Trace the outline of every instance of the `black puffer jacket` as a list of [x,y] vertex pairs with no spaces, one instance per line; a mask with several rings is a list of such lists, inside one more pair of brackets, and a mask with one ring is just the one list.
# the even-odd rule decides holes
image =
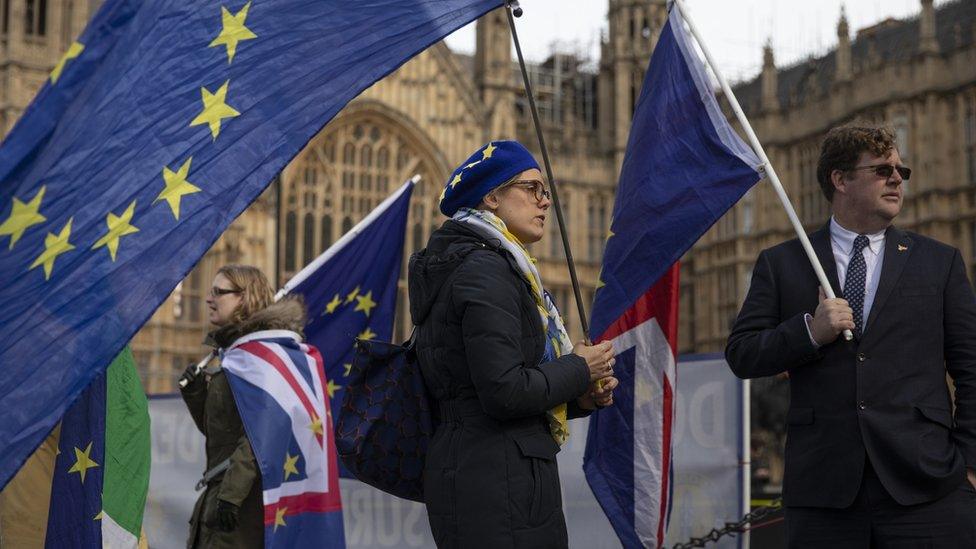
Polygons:
[[463,225],[450,220],[432,234],[427,248],[411,257],[409,279],[411,316],[418,329],[417,354],[426,384],[438,406],[438,424],[426,458],[424,486],[430,525],[437,545],[442,548],[566,547],[568,543],[555,458],[559,448],[549,432],[546,411],[568,401],[570,417],[582,415],[574,400],[587,390],[590,376],[584,359],[572,353],[540,365],[546,343],[539,315],[528,286],[517,270],[514,258]]

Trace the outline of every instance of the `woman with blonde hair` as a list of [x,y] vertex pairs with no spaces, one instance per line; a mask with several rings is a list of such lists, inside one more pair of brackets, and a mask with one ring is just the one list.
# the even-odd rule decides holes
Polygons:
[[[188,368],[181,379],[181,394],[197,426],[206,437],[207,469],[200,484],[206,488],[197,501],[190,522],[189,548],[259,548],[264,546],[264,511],[260,470],[249,441],[227,377],[219,365],[209,367],[198,373],[195,365]],[[305,311],[301,300],[288,298],[274,303],[274,291],[264,274],[255,267],[244,265],[226,265],[218,270],[207,299],[210,322],[216,329],[208,335],[208,341],[221,353],[245,335],[266,330],[287,330],[301,335],[305,322]]]
[[451,218],[432,234],[426,248],[411,258],[409,280],[411,316],[417,328],[416,353],[426,385],[437,406],[437,424],[427,452],[424,471],[424,496],[434,540],[440,548],[566,547],[568,543],[555,456],[569,435],[567,420],[611,404],[617,380],[612,377],[613,351],[609,342],[591,346],[571,343],[551,296],[544,289],[541,277],[526,246],[542,239],[550,205],[550,191],[533,156],[515,141],[496,141],[479,150],[454,171],[441,196],[440,211]]

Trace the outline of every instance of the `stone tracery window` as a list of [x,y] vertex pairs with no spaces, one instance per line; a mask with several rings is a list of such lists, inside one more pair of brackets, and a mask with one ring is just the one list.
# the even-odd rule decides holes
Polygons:
[[[286,226],[282,254],[285,276],[289,276],[316,257],[391,193],[398,186],[416,172],[430,178],[430,162],[422,156],[405,132],[382,117],[360,116],[331,128],[314,140],[296,160],[291,171],[284,176],[283,199],[287,214],[295,212],[297,227]],[[341,151],[341,158],[335,158],[335,151]]]
[[73,27],[75,14],[74,13],[74,3],[72,0],[68,0],[63,4],[62,11],[62,42],[64,49],[67,49],[71,44],[74,38],[74,34]]
[[608,202],[607,197],[602,194],[595,194],[590,196],[587,208],[588,228],[588,234],[587,259],[592,262],[601,262],[603,251],[608,233],[610,224],[608,220]]
[[816,172],[819,155],[819,145],[814,143],[803,145],[799,152],[799,172],[798,176],[800,200],[799,216],[802,223],[808,226],[815,226],[824,222],[829,215],[829,205],[816,176]]
[[27,0],[24,9],[24,17],[25,35],[42,37],[45,36],[47,28],[47,0]]
[[[406,262],[412,252],[424,246],[431,230],[439,224],[436,203],[446,175],[436,173],[434,161],[417,146],[418,138],[384,116],[365,113],[338,120],[312,141],[283,174],[281,199],[283,240],[279,252],[279,263],[283,271],[280,280],[285,281],[324,251],[411,176],[419,173],[424,180],[413,191],[400,283],[401,294],[405,292]],[[409,327],[409,321],[398,320],[394,338]],[[398,318],[405,318],[406,311],[399,310]],[[402,295],[397,304],[406,303]]]
[[[547,218],[546,223],[548,234],[546,238],[548,242],[549,250],[548,257],[551,259],[565,259],[565,251],[562,241],[555,209],[555,202],[553,202],[550,208],[550,214]],[[572,194],[567,187],[560,187],[559,192],[560,205],[564,220],[570,220],[570,206]],[[567,229],[572,230],[571,224]]]
[[5,35],[9,32],[10,3],[10,0],[0,0],[0,32]]
[[976,185],[976,97],[971,97],[968,103],[966,111],[964,136],[965,142],[965,153],[969,182],[971,184]]

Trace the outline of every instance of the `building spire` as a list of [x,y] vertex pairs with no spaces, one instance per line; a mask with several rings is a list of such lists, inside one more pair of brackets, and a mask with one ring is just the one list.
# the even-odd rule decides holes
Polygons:
[[761,105],[763,111],[777,111],[780,107],[778,95],[778,72],[775,64],[771,38],[769,38],[763,50],[763,65],[761,79],[762,92]]
[[511,50],[512,36],[504,8],[499,8],[479,18],[476,25],[475,82],[481,99],[489,114],[490,122],[486,140],[500,136],[515,135],[516,125],[515,114],[516,86],[512,69],[512,54]]
[[935,10],[933,4],[933,0],[921,0],[922,9],[920,19],[919,49],[922,54],[935,54],[939,52],[939,47],[936,35],[936,29]]
[[842,4],[840,17],[837,28],[838,43],[836,53],[836,66],[835,81],[840,82],[851,82],[853,70],[852,63],[851,44],[849,34],[849,27],[846,15],[846,9]]

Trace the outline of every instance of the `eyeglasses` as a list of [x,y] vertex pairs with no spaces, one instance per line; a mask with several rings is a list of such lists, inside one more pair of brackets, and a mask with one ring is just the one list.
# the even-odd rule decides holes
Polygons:
[[541,203],[544,199],[551,200],[551,192],[547,189],[542,181],[536,180],[516,180],[511,183],[512,186],[518,186],[531,190],[536,201]]
[[891,177],[894,171],[898,172],[902,180],[909,181],[912,169],[904,166],[895,166],[888,164],[878,164],[853,168],[849,171],[855,171],[873,169],[875,174],[879,177],[887,179]]
[[237,294],[241,293],[241,290],[229,289],[220,288],[216,287],[212,287],[210,290],[210,296],[214,298],[229,294]]

